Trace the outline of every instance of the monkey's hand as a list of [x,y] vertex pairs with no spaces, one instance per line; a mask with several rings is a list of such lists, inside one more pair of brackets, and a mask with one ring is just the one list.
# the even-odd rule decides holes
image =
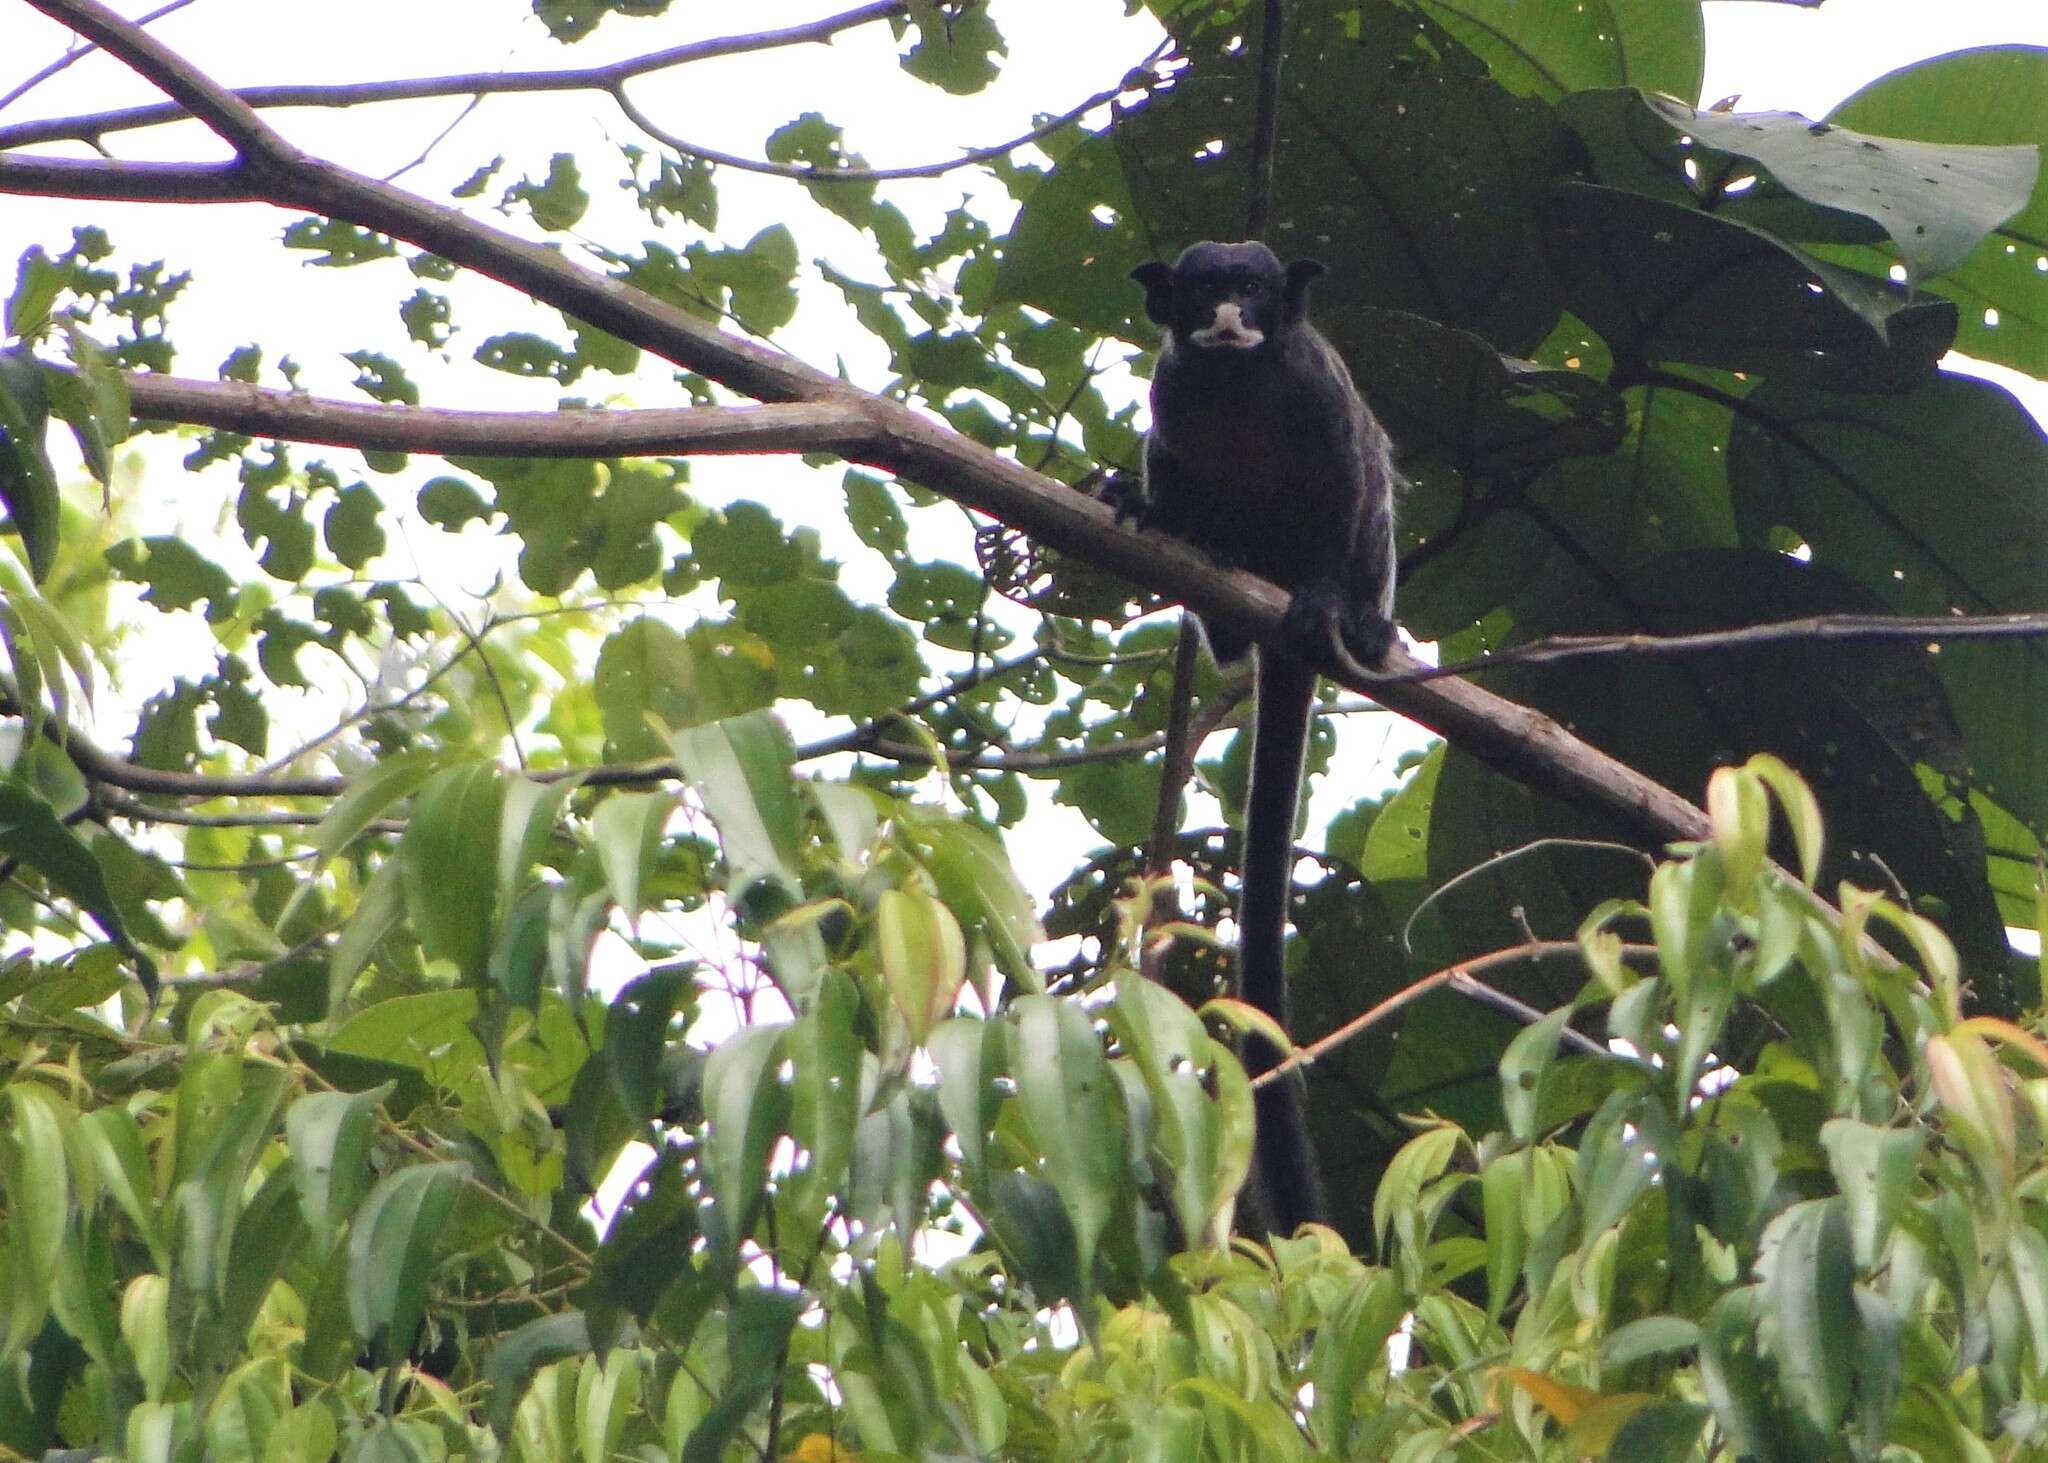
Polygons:
[[1369,669],[1380,667],[1395,639],[1395,625],[1371,608],[1357,603],[1341,584],[1331,581],[1312,581],[1295,592],[1283,621],[1283,631],[1300,656],[1314,663],[1327,664],[1348,658]]
[[1142,479],[1134,473],[1114,472],[1103,482],[1096,496],[1113,511],[1118,526],[1147,527],[1154,514],[1155,506],[1145,492]]

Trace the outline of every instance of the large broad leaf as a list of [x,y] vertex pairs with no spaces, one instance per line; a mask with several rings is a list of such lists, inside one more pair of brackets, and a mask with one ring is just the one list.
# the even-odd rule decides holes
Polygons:
[[[1753,394],[1730,438],[1728,461],[1738,525],[1745,540],[1763,545],[1781,525],[1807,546],[1815,563],[1852,578],[1896,612],[1927,616],[2048,610],[2048,438],[2003,388],[1967,378],[1943,375],[1904,398],[1845,395],[1770,383]],[[1969,783],[2036,828],[2048,826],[2048,749],[2037,731],[2048,710],[2048,649],[2032,639],[1949,644],[1935,661],[1969,744]]]
[[[1805,773],[1827,814],[1829,839],[1820,885],[1872,878],[1864,855],[1875,854],[1904,886],[1942,902],[1944,925],[1980,977],[1979,996],[2002,1004],[1996,978],[2004,963],[2005,934],[1984,882],[1984,846],[1976,820],[1937,808],[1922,786],[1923,768],[1960,777],[1970,760],[1943,686],[1942,658],[1905,643],[1791,645],[1672,658],[1581,661],[1495,673],[1489,685],[1560,720],[1580,737],[1681,794],[1698,797],[1713,767],[1771,750]],[[1865,590],[1824,568],[1771,552],[1722,550],[1674,554],[1542,604],[1531,596],[1523,608],[1520,633],[1686,632],[1828,613],[1870,613],[1882,607]],[[1459,940],[1453,956],[1518,943],[1531,926],[1540,936],[1569,938],[1587,911],[1606,897],[1639,895],[1642,869],[1635,860],[1596,848],[1545,850],[1501,864],[1445,895],[1438,906]],[[1430,823],[1430,878],[1435,885],[1545,834],[1614,839],[1612,825],[1521,788],[1468,757],[1452,753],[1437,784]],[[1546,964],[1512,976],[1507,988],[1538,1007],[1551,1007],[1572,994],[1579,978],[1568,965]],[[1401,1051],[1395,1064],[1405,1078],[1429,1080]],[[1404,1031],[1426,1045],[1419,1009]],[[1465,1060],[1488,1060],[1474,1044]]]
[[1418,460],[1432,459],[1466,474],[1497,475],[1526,472],[1565,456],[1612,451],[1622,440],[1625,414],[1621,396],[1591,374],[1567,369],[1551,369],[1500,354],[1480,336],[1395,310],[1360,310],[1359,323],[1371,346],[1353,356],[1358,387],[1401,448],[1400,463],[1411,476],[1418,475]]
[[[1371,343],[1358,311],[1367,305],[1398,309],[1478,333],[1504,350],[1525,351],[1542,339],[1557,316],[1557,299],[1536,243],[1535,207],[1543,182],[1573,170],[1578,149],[1544,104],[1507,92],[1459,42],[1425,15],[1387,5],[1354,6],[1314,0],[1299,7],[1282,84],[1271,236],[1288,252],[1317,255],[1335,267],[1317,289],[1317,319],[1350,357],[1363,359]],[[1233,43],[1239,25],[1226,16],[1204,30],[1198,13],[1187,41],[1189,66],[1101,134],[1074,147],[1030,197],[1003,251],[997,291],[1084,327],[1141,340],[1151,332],[1135,320],[1140,293],[1123,277],[1131,267],[1203,238],[1237,238],[1244,232],[1247,157],[1258,90],[1256,48]]]
[[1417,0],[1417,6],[1486,63],[1493,78],[1512,91],[1554,101],[1568,92],[1627,84],[1684,98],[1696,98],[1704,65],[1704,26],[1698,6],[1659,0],[1587,0],[1567,8],[1531,6],[1516,0]]
[[[1961,51],[1904,67],[1872,82],[1833,110],[1827,120],[1840,126],[1933,142],[1968,144],[2029,144],[2048,150],[2048,111],[2039,101],[2048,91],[2048,48],[2009,46]],[[1972,355],[2039,374],[2048,360],[2048,290],[2043,290],[2040,262],[2048,236],[2048,169],[2043,169],[2023,210],[1994,229],[1990,242],[1936,282],[1933,288],[1958,302],[1962,317],[1956,348]],[[1849,251],[1843,257],[1868,272],[1875,267]]]
[[1782,187],[1810,203],[1868,217],[1890,235],[1913,280],[1921,280],[1959,265],[1991,231],[2020,213],[2033,191],[2040,168],[2037,149],[2022,145],[1991,146],[1937,143],[1877,136],[1786,112],[1742,113],[1698,110],[1669,98],[1651,98],[1649,105],[1675,127],[1720,151],[1753,159]]
[[1950,301],[1912,296],[1899,286],[1826,264],[1757,229],[1668,201],[1592,184],[1568,183],[1557,186],[1549,198],[1550,255],[1564,282],[1568,307],[1602,336],[1619,362],[1677,362],[1830,381],[1867,389],[1922,378],[1950,344],[1957,325]]

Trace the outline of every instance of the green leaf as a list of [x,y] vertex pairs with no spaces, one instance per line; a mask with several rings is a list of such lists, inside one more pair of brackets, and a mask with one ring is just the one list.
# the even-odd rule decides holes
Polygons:
[[0,351],[0,505],[6,508],[12,530],[21,537],[24,557],[36,582],[44,580],[54,563],[58,542],[60,504],[58,485],[46,451],[44,438],[48,410],[41,369],[23,350]]
[[333,858],[381,818],[397,803],[414,793],[446,763],[446,755],[438,749],[414,749],[385,757],[351,779],[307,838],[314,856],[305,882],[287,902],[273,927],[281,929],[310,890],[314,879]]
[[1986,236],[2025,207],[2039,174],[2039,156],[2030,145],[1974,146],[1871,136],[1842,126],[1783,112],[1740,113],[1701,111],[1669,97],[1650,97],[1647,104],[1669,123],[1709,147],[1755,160],[1784,188],[1808,202],[1865,216],[1889,232],[1914,282],[1945,272],[1966,259]]
[[777,1075],[789,1027],[780,1023],[745,1027],[725,1039],[711,1053],[705,1069],[703,1091],[709,1130],[704,1157],[712,1192],[717,1201],[728,1248],[738,1245],[744,1236],[766,1179],[768,1158],[785,1125],[789,1094]]
[[1885,1128],[1838,1117],[1822,1126],[1820,1138],[1844,1206],[1858,1267],[1867,1273],[1879,1264],[1900,1211],[1911,1188],[1924,1143],[1924,1135],[1918,1130]]
[[297,1098],[286,1112],[285,1129],[301,1209],[317,1250],[324,1254],[346,1224],[372,1179],[368,1159],[376,1109],[396,1088],[390,1082],[358,1093],[316,1092]]
[[792,1331],[805,1303],[800,1293],[748,1287],[737,1292],[727,1324],[729,1382],[724,1393],[691,1434],[681,1456],[681,1463],[719,1463],[726,1455],[727,1446],[756,1407],[769,1397],[782,1378]]
[[138,1124],[125,1107],[103,1106],[81,1115],[75,1130],[82,1149],[91,1159],[100,1187],[112,1196],[145,1243],[159,1272],[169,1270],[168,1250],[164,1240],[147,1153]]
[[6,335],[18,338],[37,336],[48,321],[51,306],[66,284],[65,274],[39,245],[28,248],[19,259],[15,286],[7,302],[4,315]]
[[18,784],[0,782],[0,852],[42,875],[52,893],[75,902],[134,963],[138,979],[153,997],[157,988],[156,964],[131,941],[104,881],[103,871],[84,843],[59,819],[49,805]]
[[519,891],[553,837],[568,800],[584,783],[582,774],[543,780],[526,777],[512,777],[507,780],[499,828],[497,901],[501,908],[510,909]]
[[937,1025],[926,1040],[927,1051],[938,1072],[938,1101],[961,1149],[964,1170],[970,1184],[979,1187],[984,1180],[988,1136],[996,1115],[999,1092],[995,1079],[1002,1073],[1006,1039],[1002,1026],[985,1020],[956,1017]]
[[582,218],[589,205],[589,196],[582,186],[576,157],[569,153],[557,153],[551,159],[546,181],[537,184],[528,179],[507,189],[505,203],[524,202],[531,208],[534,219],[545,231],[556,232],[573,228]]
[[1010,1067],[1025,1128],[1044,1159],[1044,1172],[1071,1216],[1082,1284],[1090,1282],[1097,1245],[1124,1201],[1123,1114],[1099,1039],[1086,1011],[1073,1002],[1040,995],[1026,995],[1013,1002]]
[[1653,1094],[1618,1090],[1606,1098],[1582,1132],[1577,1152],[1577,1186],[1583,1199],[1583,1232],[1590,1238],[1623,1218],[1669,1157],[1668,1128]]
[[381,501],[368,484],[356,483],[342,490],[323,520],[323,534],[328,548],[345,567],[360,570],[385,549],[387,537],[378,521],[381,514]]
[[74,369],[70,374],[50,372],[45,375],[52,412],[68,423],[89,471],[103,485],[111,484],[113,472],[112,449],[128,437],[131,425],[129,389],[115,359],[68,318],[62,323]]
[[591,815],[591,835],[608,889],[617,906],[630,922],[642,912],[642,890],[654,868],[668,820],[677,807],[673,794],[652,790],[648,792],[614,792],[599,803]]
[[1615,1433],[1603,1456],[1632,1463],[1689,1463],[1697,1456],[1696,1447],[1700,1434],[1711,1414],[1708,1408],[1691,1403],[1676,1401],[1651,1401],[1633,1412]]
[[898,810],[898,829],[932,877],[940,894],[969,932],[985,938],[1003,973],[1027,990],[1042,989],[1042,977],[1031,962],[1031,947],[1044,937],[1034,901],[1015,872],[1000,843],[991,833],[936,809],[905,805]]
[[1603,1366],[1624,1367],[1649,1356],[1690,1350],[1699,1344],[1701,1337],[1699,1325],[1678,1316],[1659,1315],[1640,1318],[1613,1329],[1601,1343],[1600,1352]]
[[592,1343],[587,1321],[582,1311],[570,1311],[532,1319],[495,1343],[483,1368],[483,1379],[489,1390],[487,1417],[493,1432],[502,1439],[510,1433],[517,1407],[535,1373],[547,1364],[591,1351]]
[[436,772],[420,790],[396,854],[401,869],[408,910],[426,956],[453,961],[466,984],[479,985],[485,977],[495,921],[499,819],[506,782],[496,764],[480,762]]
[[[999,75],[1001,57],[1009,52],[986,7],[943,7],[938,0],[911,0],[908,9],[920,37],[898,60],[905,73],[958,96],[983,90]],[[903,31],[903,21],[892,22],[900,36]]]
[[685,961],[656,968],[628,982],[608,1006],[602,1057],[623,1111],[637,1123],[654,1116],[662,1090],[660,1068],[671,1043],[681,1037],[673,1027],[678,1008],[687,1008],[695,996],[696,963]]
[[282,241],[286,248],[316,252],[321,256],[307,262],[317,267],[349,267],[379,259],[395,257],[398,251],[390,238],[371,230],[335,220],[308,217],[297,221],[285,228]]
[[1573,1011],[1568,1004],[1552,1010],[1523,1029],[1509,1044],[1500,1064],[1503,1104],[1512,1136],[1521,1144],[1535,1140],[1538,1115],[1544,1110],[1548,1079],[1562,1032]]
[[404,1356],[425,1310],[427,1276],[433,1265],[439,1236],[463,1184],[472,1178],[468,1163],[436,1162],[408,1166],[384,1177],[365,1200],[351,1225],[348,1240],[348,1308],[354,1334],[366,1345],[374,1344],[387,1359]]
[[908,1027],[912,1044],[921,1044],[936,1022],[949,1013],[966,978],[966,946],[957,921],[943,902],[913,889],[889,889],[882,892],[876,910],[877,949],[891,1000]]
[[656,1154],[627,1193],[623,1206],[614,1216],[593,1259],[590,1280],[582,1295],[592,1343],[602,1349],[615,1344],[626,1314],[644,1322],[660,1304],[672,1285],[689,1273],[676,1257],[687,1254],[700,1235],[701,1196],[693,1191],[682,1163],[671,1154]]
[[[844,972],[831,972],[822,980],[811,1007],[791,1030],[787,1049],[792,1063],[790,1134],[794,1142],[810,1156],[807,1165],[788,1179],[789,1204],[804,1224],[821,1220],[833,1195],[846,1193],[865,1096],[861,1082],[864,1051],[857,1023],[865,1019],[858,987]],[[963,1135],[961,1143],[964,1154],[970,1139]],[[978,1131],[971,1138],[978,1145],[981,1139]]]
[[1547,202],[1554,257],[1560,262],[1568,308],[1600,334],[1619,360],[1687,363],[1871,390],[1923,380],[1956,336],[1956,313],[1951,303],[1827,264],[1753,227],[1660,198],[1584,183],[1565,183],[1552,190]]
[[742,898],[753,884],[765,881],[796,897],[802,892],[796,854],[802,814],[791,774],[791,747],[780,722],[767,713],[754,713],[679,730],[673,739],[677,765],[718,828],[721,849],[729,869],[728,887],[734,898]]
[[51,1092],[32,1082],[19,1082],[6,1088],[10,1121],[7,1132],[0,1136],[0,1187],[4,1187],[11,1219],[9,1230],[12,1293],[7,1296],[5,1323],[0,1329],[0,1357],[14,1358],[40,1329],[51,1302],[51,1283],[71,1219],[72,1187],[65,1140],[70,1114]]
[[1798,1202],[1772,1221],[1764,1233],[1757,1262],[1761,1302],[1761,1333],[1765,1351],[1775,1359],[1780,1382],[1791,1401],[1823,1436],[1833,1433],[1847,1407],[1855,1348],[1848,1342],[1859,1333],[1853,1293],[1854,1261],[1851,1238],[1841,1199]]
[[[2048,90],[2048,50],[2038,46],[1999,46],[1960,51],[1904,66],[1866,85],[1829,113],[1829,122],[1867,132],[1930,142],[1986,145],[2024,143],[2048,150],[2048,117],[2035,102]],[[2026,209],[1996,229],[1991,242],[1935,282],[1935,289],[1958,302],[1961,321],[1956,347],[1966,354],[2037,374],[2048,355],[2048,309],[2037,264],[2040,242],[2048,236],[2048,179],[2038,178]],[[1840,252],[1850,263],[1876,273],[1860,256],[1878,251],[1847,249]]]
[[729,632],[722,640],[717,627],[700,625],[683,635],[658,619],[644,617],[630,622],[608,637],[600,650],[592,682],[612,756],[626,760],[659,757],[669,752],[665,733],[766,706],[773,698],[773,677],[768,665],[733,644]]
[[378,946],[400,921],[405,910],[401,867],[397,858],[387,857],[375,868],[328,955],[327,1010],[332,1012],[346,999],[356,979],[368,965]]
[[1508,1297],[1520,1273],[1527,1246],[1527,1234],[1524,1221],[1524,1179],[1530,1160],[1526,1153],[1509,1151],[1496,1156],[1481,1172],[1487,1265],[1489,1317],[1497,1319],[1503,1312]]

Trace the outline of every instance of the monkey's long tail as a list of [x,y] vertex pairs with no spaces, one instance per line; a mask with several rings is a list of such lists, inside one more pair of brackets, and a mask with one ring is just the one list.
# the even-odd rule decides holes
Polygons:
[[[1243,998],[1272,1017],[1284,1030],[1289,1028],[1285,951],[1285,938],[1294,859],[1294,832],[1317,677],[1312,666],[1263,649],[1258,652],[1257,715],[1246,813],[1239,916],[1241,993]],[[1325,1222],[1328,1207],[1309,1135],[1299,1079],[1292,1075],[1258,1090],[1252,1192],[1263,1203],[1265,1220],[1273,1233],[1289,1235],[1303,1222]],[[1254,1036],[1245,1043],[1246,1068],[1254,1077],[1278,1064],[1282,1054],[1269,1040]]]

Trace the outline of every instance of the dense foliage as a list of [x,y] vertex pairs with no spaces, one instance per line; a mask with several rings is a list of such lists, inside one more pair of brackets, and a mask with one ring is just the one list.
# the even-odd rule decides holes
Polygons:
[[[65,1449],[140,1460],[913,1458],[2020,1459],[2048,1447],[2048,1067],[2038,966],[2007,935],[2042,927],[2048,652],[2037,639],[1794,638],[1502,668],[1487,683],[1705,807],[1707,836],[1660,848],[1581,797],[1569,747],[1536,776],[1456,737],[1403,764],[1394,791],[1331,758],[1347,701],[1327,705],[1310,766],[1350,806],[1305,831],[1296,907],[1297,1042],[1340,1224],[1261,1246],[1230,1234],[1253,1114],[1225,978],[1244,735],[1211,720],[1189,807],[1224,820],[1168,840],[1179,880],[1142,878],[1165,768],[1176,632],[1156,593],[1026,535],[1138,457],[1147,336],[1130,266],[1243,225],[1265,38],[1248,0],[1099,0],[1132,41],[1098,99],[972,161],[981,191],[954,207],[868,166],[801,94],[754,159],[706,156],[637,111],[631,78],[841,32],[900,51],[901,86],[975,93],[1002,71],[1007,0],[871,3],[806,36],[758,35],[678,56],[668,0],[509,0],[560,44],[648,58],[637,70],[507,89],[609,91],[641,131],[619,149],[491,158],[470,131],[426,147],[448,214],[270,143],[206,77],[119,26],[95,37],[235,142],[238,164],[124,164],[130,118],[18,118],[35,92],[0,103],[0,193],[77,198],[74,230],[23,244],[0,349],[1,566],[0,1460]],[[2048,360],[2047,52],[2008,46],[1937,58],[1873,81],[1824,120],[1702,109],[1699,7],[1656,0],[1293,0],[1279,92],[1270,238],[1330,263],[1317,312],[1403,449],[1402,624],[1454,661],[1570,632],[1683,633],[1840,614],[1963,617],[2048,611],[2048,449],[2010,393],[1936,366],[1949,349],[2030,372]],[[345,359],[378,414],[320,397],[293,319],[260,317],[210,381],[177,376],[186,261],[102,227],[94,198],[256,197],[293,210],[279,245],[385,301]],[[444,383],[483,379],[537,413],[441,422],[436,458],[397,447]],[[720,195],[747,168],[783,175],[789,222],[728,238]],[[776,504],[695,492],[691,454],[763,451]],[[1001,460],[1033,470],[1015,523],[959,519]],[[760,349],[829,320],[845,384]],[[560,259],[612,280],[601,328],[570,310]],[[1100,842],[1048,856],[1055,803],[1079,812]],[[1028,854],[1063,875],[1042,901],[1012,867]],[[101,24],[91,0],[32,0],[67,24]],[[536,303],[465,291],[469,270],[512,282]],[[622,1163],[639,1177],[601,1214],[591,1200]],[[501,576],[463,601],[445,565]]]

